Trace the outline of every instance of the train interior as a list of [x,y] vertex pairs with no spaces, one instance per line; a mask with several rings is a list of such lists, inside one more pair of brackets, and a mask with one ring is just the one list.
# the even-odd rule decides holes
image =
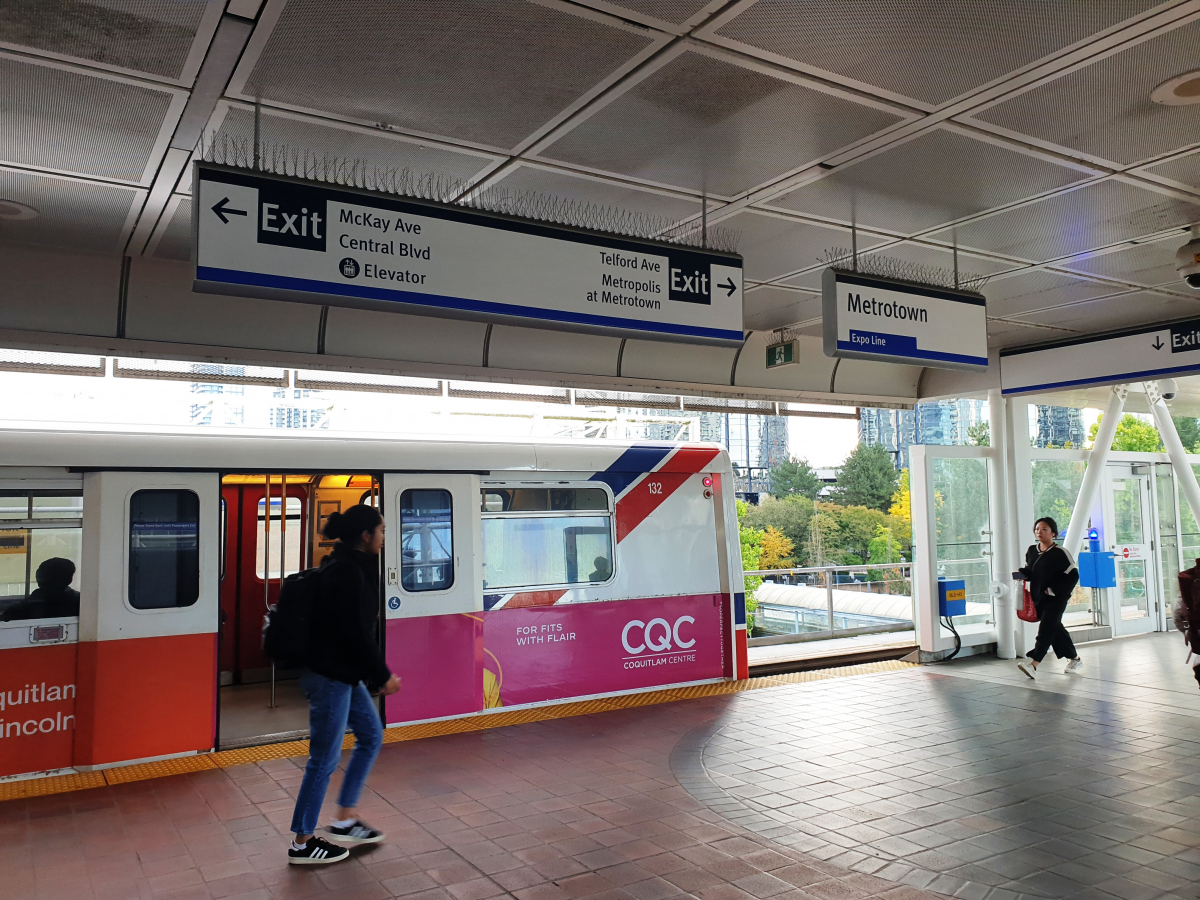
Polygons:
[[378,505],[380,480],[369,474],[224,474],[221,486],[221,544],[219,666],[219,747],[225,749],[308,736],[308,706],[298,684],[298,672],[274,669],[260,646],[266,608],[276,600],[283,580],[289,575],[320,564],[335,544],[320,536],[329,515],[357,504]]

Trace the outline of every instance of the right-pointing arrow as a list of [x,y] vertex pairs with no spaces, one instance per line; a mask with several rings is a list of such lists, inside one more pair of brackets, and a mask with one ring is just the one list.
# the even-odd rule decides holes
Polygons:
[[718,284],[717,287],[724,288],[727,292],[727,296],[731,296],[737,289],[737,285],[733,282],[731,277],[727,277],[727,282]]

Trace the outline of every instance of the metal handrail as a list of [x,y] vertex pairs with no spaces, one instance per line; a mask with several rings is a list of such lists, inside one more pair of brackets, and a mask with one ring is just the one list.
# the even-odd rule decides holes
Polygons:
[[[866,572],[873,569],[900,569],[903,578],[904,570],[908,570],[908,576],[911,580],[913,562],[899,562],[895,563],[862,564],[838,566],[799,567],[782,569],[744,571],[742,575],[757,577],[775,575],[789,575],[846,572]],[[828,575],[823,579],[826,592],[826,606],[829,638],[846,637],[878,631],[889,630],[887,626],[868,630],[858,628],[838,630],[835,626],[834,596],[833,592],[836,586],[834,579]],[[797,643],[814,640],[813,633],[804,634],[775,636],[768,640],[773,644],[788,643]],[[913,606],[912,621],[916,622],[915,594],[910,599]],[[750,638],[754,642],[766,639]],[[822,585],[809,585],[816,588]],[[874,582],[857,582],[869,584]]]

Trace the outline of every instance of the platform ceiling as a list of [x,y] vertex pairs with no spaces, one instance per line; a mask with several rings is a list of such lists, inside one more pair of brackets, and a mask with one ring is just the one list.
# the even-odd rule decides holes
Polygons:
[[677,218],[698,216],[705,196],[711,224],[738,231],[746,268],[745,328],[756,332],[791,325],[813,336],[820,331],[819,276],[826,250],[850,246],[850,223],[857,224],[859,248],[950,270],[956,244],[962,275],[992,275],[985,287],[992,347],[1013,346],[1200,314],[1200,294],[1181,285],[1172,260],[1188,226],[1200,221],[1200,106],[1161,106],[1149,100],[1156,85],[1200,65],[1200,3],[1129,0],[913,0],[734,0],[411,0],[401,3],[312,0],[92,0],[20,0],[0,5],[0,196],[38,209],[33,220],[0,219],[0,244],[138,260],[186,261],[190,243],[190,160],[199,134],[251,138],[257,98],[262,141],[498,186]]

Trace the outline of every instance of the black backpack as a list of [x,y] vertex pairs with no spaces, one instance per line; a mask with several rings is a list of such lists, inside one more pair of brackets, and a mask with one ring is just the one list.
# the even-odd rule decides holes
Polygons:
[[269,607],[264,619],[261,647],[279,668],[293,669],[305,667],[309,656],[315,617],[321,591],[320,582],[320,568],[311,568],[285,577],[276,602]]

